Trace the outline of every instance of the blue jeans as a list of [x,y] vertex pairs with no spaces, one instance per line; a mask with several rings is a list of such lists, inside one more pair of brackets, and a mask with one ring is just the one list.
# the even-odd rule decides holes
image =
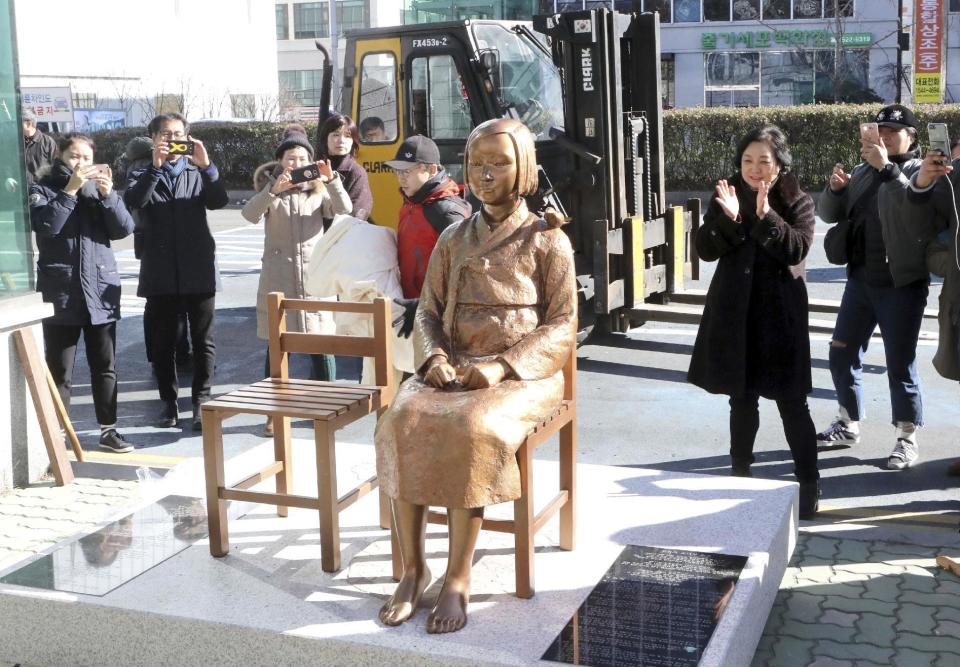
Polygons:
[[[829,364],[839,404],[845,409],[851,419],[857,421],[864,417],[862,383],[862,361],[874,329],[878,324],[884,344],[893,423],[906,422],[922,425],[922,403],[916,359],[916,349],[928,292],[927,284],[918,284],[901,287],[870,287],[855,270],[849,275],[843,295],[829,353]],[[841,348],[833,343],[844,343]]]

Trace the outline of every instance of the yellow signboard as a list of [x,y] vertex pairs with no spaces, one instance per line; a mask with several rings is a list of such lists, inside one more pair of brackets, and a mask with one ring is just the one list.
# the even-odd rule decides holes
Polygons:
[[915,75],[914,86],[914,93],[913,98],[915,103],[942,103],[941,73],[918,74]]

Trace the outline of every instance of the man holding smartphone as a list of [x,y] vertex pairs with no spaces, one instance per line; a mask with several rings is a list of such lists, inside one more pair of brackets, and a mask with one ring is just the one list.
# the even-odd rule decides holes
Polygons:
[[[178,383],[175,359],[178,334],[178,311],[186,312],[193,346],[193,431],[202,430],[199,405],[209,400],[215,361],[213,334],[215,294],[220,288],[213,237],[208,225],[206,211],[222,208],[228,203],[228,196],[203,143],[188,134],[188,123],[180,113],[166,113],[155,117],[147,127],[154,144],[151,164],[130,174],[124,199],[130,209],[138,210],[143,240],[138,296],[145,297],[154,327],[151,353],[162,403],[158,425],[169,428],[178,425]],[[170,152],[173,144],[178,152]]]
[[818,204],[818,215],[828,223],[849,222],[847,280],[830,347],[829,364],[839,403],[838,416],[829,428],[818,434],[818,443],[825,446],[860,443],[860,422],[864,417],[862,385],[862,361],[874,329],[879,325],[884,344],[893,421],[897,439],[885,465],[888,469],[903,470],[918,461],[917,430],[922,424],[922,402],[915,354],[930,281],[925,258],[925,244],[917,244],[917,238],[931,238],[936,234],[930,221],[904,215],[908,179],[920,169],[917,140],[917,120],[909,108],[895,103],[884,108],[873,119],[877,126],[862,129],[862,162],[848,174],[838,163]]

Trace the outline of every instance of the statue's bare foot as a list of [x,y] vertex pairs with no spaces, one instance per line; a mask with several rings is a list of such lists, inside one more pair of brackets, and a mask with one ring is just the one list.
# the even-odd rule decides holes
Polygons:
[[418,570],[405,571],[392,596],[388,602],[384,604],[379,613],[379,619],[385,624],[391,626],[400,625],[411,617],[416,610],[422,597],[424,591],[431,581],[431,573],[425,565],[422,569]]
[[453,579],[446,577],[435,605],[428,617],[426,627],[428,633],[445,633],[454,632],[464,627],[467,622],[467,606],[469,599],[469,579],[463,580]]

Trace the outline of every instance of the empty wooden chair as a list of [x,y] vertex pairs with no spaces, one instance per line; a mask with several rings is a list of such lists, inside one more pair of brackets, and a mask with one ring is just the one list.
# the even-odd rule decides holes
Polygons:
[[[378,486],[376,475],[338,497],[336,474],[335,435],[337,430],[367,415],[384,409],[393,398],[390,314],[390,302],[382,298],[366,303],[287,299],[279,292],[268,294],[269,323],[269,348],[271,377],[235,390],[202,405],[203,441],[211,554],[217,557],[225,556],[229,550],[226,501],[233,500],[277,505],[279,516],[287,516],[289,506],[319,510],[321,562],[324,572],[340,570],[339,513]],[[229,486],[225,483],[223,449],[222,420],[238,414],[257,414],[274,417],[274,462]],[[288,373],[289,353],[323,354],[374,357],[376,385],[290,379]],[[327,335],[287,332],[285,315],[290,310],[366,313],[374,317],[373,337]],[[291,494],[292,474],[290,417],[314,420],[318,497]],[[276,493],[249,490],[253,485],[272,477],[276,480]],[[381,504],[381,525],[389,525],[389,508],[383,498]]]

